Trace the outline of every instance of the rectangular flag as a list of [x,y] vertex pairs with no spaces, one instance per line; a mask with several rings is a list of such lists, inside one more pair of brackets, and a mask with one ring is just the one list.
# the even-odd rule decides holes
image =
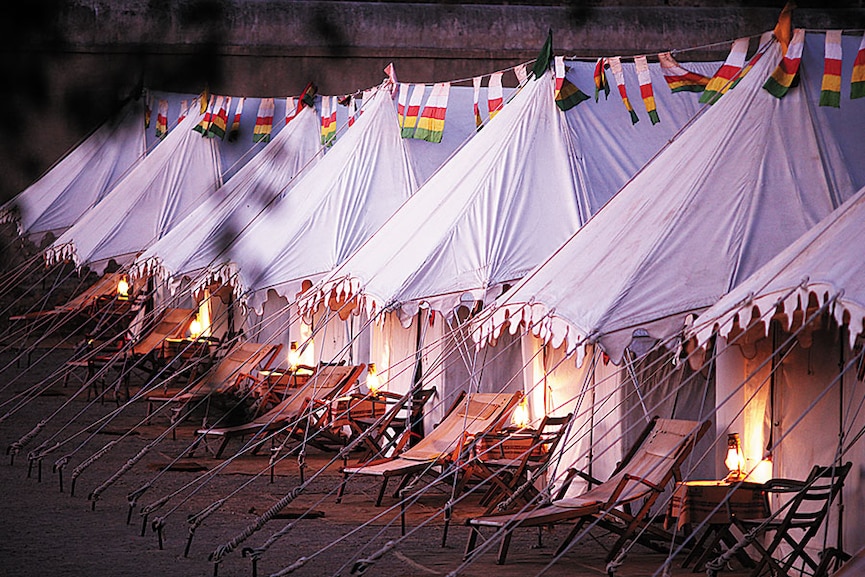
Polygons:
[[804,29],[796,29],[794,32],[786,53],[777,67],[766,81],[762,87],[775,97],[781,98],[786,94],[793,84],[797,77],[804,43],[805,33]]
[[275,105],[273,98],[262,98],[258,109],[255,126],[253,130],[253,142],[269,142],[271,137],[272,128]]
[[648,114],[653,125],[659,122],[659,118],[653,93],[653,87],[651,81],[651,77],[646,55],[640,55],[634,57],[635,67],[637,73],[641,96]]
[[599,94],[602,90],[605,95],[605,99],[607,98],[610,92],[610,87],[604,70],[606,63],[606,59],[602,57],[598,59],[595,67],[593,76],[595,91],[595,101],[598,101]]
[[168,101],[166,100],[160,99],[158,104],[157,119],[155,134],[157,138],[163,137],[167,132]]
[[725,61],[709,81],[699,99],[699,103],[707,103],[712,104],[726,92],[744,66],[749,44],[749,38],[739,38],[734,42],[728,55]]
[[224,138],[227,129],[228,113],[228,108],[230,107],[231,97],[217,96],[216,103],[211,119],[211,123],[205,136],[209,137]]
[[495,72],[490,75],[488,82],[488,92],[487,90],[488,103],[489,119],[493,119],[502,107],[503,101],[502,72]]
[[557,107],[563,111],[567,111],[582,102],[590,98],[583,93],[572,83],[566,77],[566,69],[563,56],[556,56],[554,61],[555,79],[555,100]]
[[213,116],[213,111],[215,104],[215,97],[211,95],[208,103],[205,107],[204,115],[201,120],[193,129],[203,135],[206,135]]
[[294,98],[292,97],[286,97],[285,104],[284,125],[287,125],[296,115],[299,110]]
[[528,75],[527,68],[526,64],[521,64],[514,67],[514,72],[519,85],[522,85],[527,79]]
[[774,36],[773,32],[769,31],[764,33],[761,37],[758,46],[758,50],[751,58],[738,74],[735,80],[729,85],[729,89],[735,88],[738,84],[747,74],[759,60],[765,51],[764,48],[769,42],[773,40]]
[[665,52],[657,54],[664,77],[672,93],[681,92],[700,92],[704,91],[710,79],[703,75],[689,71],[680,66],[670,52]]
[[406,108],[409,90],[409,85],[404,83],[400,83],[398,89],[397,109],[398,123],[401,129],[403,128],[405,122]]
[[851,91],[850,95],[851,99],[855,99],[865,97],[865,35],[863,35],[854,63],[851,78]]
[[238,100],[233,119],[231,127],[228,134],[228,140],[232,142],[236,141],[239,136],[240,123],[245,97],[240,97]]
[[328,98],[326,97],[322,99],[321,126],[321,144],[327,146],[332,146],[336,133],[336,113],[337,101],[335,96]]
[[623,102],[630,115],[632,124],[636,124],[639,120],[628,98],[624,78],[620,57],[611,57],[607,59],[617,87]]
[[819,103],[820,106],[840,107],[841,70],[842,60],[842,48],[841,44],[842,34],[842,30],[828,30],[825,37],[824,70],[821,87],[821,93]]
[[353,96],[349,96],[348,105],[348,125],[349,127],[353,126],[354,122],[356,121],[358,109],[356,96],[351,95]]
[[418,122],[418,125],[413,138],[421,139],[437,143],[441,142],[444,127],[450,86],[449,82],[434,84],[433,88]]
[[418,119],[425,90],[425,84],[415,84],[412,87],[408,105],[405,112],[405,117],[402,125],[401,136],[404,138],[410,138],[414,136],[416,127],[418,123]]
[[473,107],[476,125],[479,129],[482,123],[482,120],[479,109],[479,97],[482,78],[480,76],[472,78],[473,86]]

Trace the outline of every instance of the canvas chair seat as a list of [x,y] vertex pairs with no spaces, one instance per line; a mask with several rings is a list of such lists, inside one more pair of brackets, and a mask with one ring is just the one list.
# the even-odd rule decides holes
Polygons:
[[[362,364],[355,366],[324,366],[318,369],[305,386],[293,390],[289,396],[268,411],[247,423],[226,427],[212,427],[199,429],[196,433],[205,439],[212,436],[222,438],[222,442],[214,456],[219,459],[230,440],[247,434],[252,434],[258,437],[270,432],[284,430],[289,434],[302,429],[312,438],[316,433],[315,424],[322,419],[316,415],[316,406],[324,405],[334,398],[346,394],[357,382],[366,365]],[[305,427],[301,420],[310,415],[313,416],[312,429]]]
[[[620,538],[608,553],[607,561],[614,559],[627,541],[632,538],[639,527],[645,525],[651,506],[672,478],[680,476],[678,469],[695,444],[708,428],[709,423],[655,418],[647,426],[638,441],[609,480],[578,495],[563,495],[549,503],[524,512],[484,516],[467,520],[466,524],[471,528],[465,554],[466,558],[472,553],[476,545],[480,527],[491,527],[500,530],[502,539],[497,561],[500,565],[505,562],[512,532],[515,528],[544,526],[573,521],[577,523],[559,547],[558,553],[563,552],[587,521],[596,520],[599,524],[620,534]],[[621,506],[643,498],[643,504],[637,513],[631,514]]]

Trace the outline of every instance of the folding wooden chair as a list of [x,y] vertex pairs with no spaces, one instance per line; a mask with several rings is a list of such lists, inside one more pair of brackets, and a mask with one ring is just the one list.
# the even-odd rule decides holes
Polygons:
[[[779,575],[788,575],[798,562],[813,574],[817,574],[822,560],[813,558],[806,549],[809,543],[818,533],[829,512],[832,503],[843,487],[844,481],[852,466],[851,462],[837,466],[814,466],[806,480],[774,479],[767,482],[764,486],[766,493],[791,496],[783,507],[787,510],[783,515],[778,514],[766,519],[733,519],[734,523],[744,532],[756,530],[751,544],[760,555],[750,577],[756,577],[762,574]],[[761,537],[770,533],[774,534],[765,547],[761,542]],[[790,550],[781,555],[782,545]],[[840,557],[845,554],[836,552]]]
[[[560,545],[556,554],[563,552],[588,521],[596,521],[599,525],[620,535],[608,554],[607,561],[615,559],[627,541],[634,538],[638,530],[647,525],[651,508],[668,483],[675,477],[680,477],[679,468],[696,443],[709,427],[709,423],[655,418],[646,427],[634,447],[630,450],[609,480],[575,497],[562,496],[563,490],[552,502],[524,512],[469,518],[466,523],[471,529],[465,553],[467,559],[474,550],[482,527],[492,527],[502,538],[496,563],[501,564],[505,562],[512,533],[516,528],[549,526],[577,521],[575,526]],[[636,513],[630,513],[628,505],[642,499],[642,504]]]
[[284,430],[289,435],[304,427],[306,416],[315,411],[316,406],[326,404],[334,398],[348,393],[357,382],[366,366],[362,364],[357,366],[322,366],[305,386],[291,390],[291,394],[267,412],[249,422],[240,425],[225,427],[213,427],[200,429],[196,432],[205,439],[212,437],[221,438],[221,443],[215,454],[215,458],[220,458],[230,440],[250,434],[257,438],[271,432]]

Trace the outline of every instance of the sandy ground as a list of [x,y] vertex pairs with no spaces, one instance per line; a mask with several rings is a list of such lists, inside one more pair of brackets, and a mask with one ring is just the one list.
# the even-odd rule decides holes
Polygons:
[[[46,424],[16,457],[0,464],[0,557],[3,575],[26,577],[176,575],[213,575],[214,567],[207,557],[251,526],[267,509],[301,484],[298,463],[293,455],[278,464],[271,484],[266,455],[240,457],[225,468],[223,460],[213,459],[213,447],[200,447],[192,457],[185,456],[195,435],[197,414],[177,430],[176,439],[165,434],[169,421],[159,414],[145,425],[146,407],[142,401],[129,404],[96,433],[87,427],[118,410],[111,390],[99,400],[80,390],[80,371],[64,387],[57,375],[71,352],[68,348],[35,352],[31,367],[15,367],[12,350],[5,348],[0,356],[0,442],[4,448],[19,440],[42,421]],[[218,575],[252,575],[251,560],[240,555],[242,547],[259,547],[291,522],[294,527],[259,558],[258,575],[270,575],[305,558],[293,575],[350,575],[355,560],[370,556],[390,540],[398,540],[396,547],[371,565],[366,574],[383,576],[446,575],[459,567],[468,533],[463,520],[481,511],[474,496],[457,505],[445,548],[441,547],[443,524],[440,512],[448,494],[436,490],[408,509],[408,536],[400,540],[399,511],[391,497],[379,508],[373,506],[378,484],[365,478],[351,481],[342,504],[334,502],[341,462],[334,462],[334,454],[309,449],[305,478],[315,477],[284,511],[246,539],[218,565]],[[496,566],[492,551],[459,572],[470,577],[541,575],[568,526],[543,534],[544,548],[534,549],[538,536],[535,530],[516,531],[506,566]],[[604,575],[604,548],[611,538],[601,532],[577,545],[543,575]],[[665,557],[637,546],[617,574],[638,576],[655,574]],[[188,516],[202,511],[220,499],[226,501],[197,528],[188,556],[183,555],[189,533]],[[69,494],[73,471],[112,440],[113,448],[77,475],[74,497]],[[42,466],[28,467],[28,453],[42,444],[61,444],[42,460]],[[164,498],[166,503],[151,514],[142,534],[141,506],[153,504]],[[129,492],[147,486],[127,522]],[[23,393],[41,384],[45,393],[17,407]],[[55,461],[68,455],[60,491],[60,475],[52,470]],[[153,446],[121,476],[116,474],[146,446]],[[106,483],[93,511],[87,494]],[[149,521],[163,519],[162,546]],[[680,569],[678,560],[672,574],[692,574],[690,569]],[[314,518],[291,519],[301,512],[313,513]],[[241,446],[236,440],[225,454],[230,455]]]

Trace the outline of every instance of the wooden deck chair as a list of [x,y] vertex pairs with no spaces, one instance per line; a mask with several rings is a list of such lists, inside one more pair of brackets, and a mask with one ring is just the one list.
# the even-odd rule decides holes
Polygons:
[[480,452],[477,459],[473,460],[471,474],[480,481],[489,483],[489,488],[481,500],[481,504],[487,506],[485,514],[492,514],[506,500],[511,503],[511,507],[525,504],[538,497],[538,490],[532,482],[537,475],[544,472],[573,420],[573,413],[559,417],[545,416],[536,429],[516,431],[518,440],[515,447],[508,438],[508,434],[505,430],[497,440],[494,436],[488,440],[493,442],[489,448]]
[[[558,549],[556,555],[560,554],[581,531],[586,522],[597,521],[602,526],[619,534],[619,538],[607,555],[607,562],[615,559],[627,541],[634,538],[636,534],[648,521],[650,509],[667,484],[675,477],[680,478],[679,468],[709,426],[709,422],[663,419],[655,417],[647,426],[636,443],[609,480],[574,497],[562,496],[545,505],[520,513],[484,516],[467,520],[470,531],[465,553],[465,559],[473,552],[482,527],[489,527],[503,533],[497,559],[498,565],[505,562],[512,533],[516,528],[549,526],[562,523],[577,522]],[[636,513],[629,513],[627,505],[641,500],[642,504]]]
[[[853,463],[849,462],[839,466],[814,466],[806,480],[772,479],[763,485],[767,493],[790,496],[785,506],[786,512],[769,519],[734,519],[734,523],[744,532],[756,529],[756,537],[751,543],[760,556],[750,576],[755,577],[763,574],[776,575],[788,575],[798,563],[808,574],[817,575],[825,564],[826,551],[821,553],[821,559],[815,559],[806,550],[807,545],[818,533],[829,512],[832,503],[841,490]],[[771,533],[772,537],[765,546],[761,542],[761,537]],[[847,558],[842,552],[835,550],[833,554],[841,558]],[[790,550],[781,554],[783,546]]]
[[426,405],[436,392],[435,386],[417,391],[411,395],[402,395],[388,391],[380,391],[373,400],[390,405],[382,416],[350,414],[348,420],[354,435],[366,434],[362,440],[365,450],[358,460],[358,464],[367,462],[371,460],[390,456],[407,448],[411,441],[412,427],[406,427],[407,422],[412,426],[422,420]]
[[269,344],[253,342],[243,342],[235,345],[206,372],[189,387],[178,389],[163,387],[144,396],[148,403],[148,416],[152,414],[154,405],[158,403],[169,403],[177,406],[173,420],[180,420],[188,406],[211,395],[254,386],[258,382],[257,371],[269,369],[282,347],[281,344]]
[[432,467],[449,465],[455,457],[461,455],[470,442],[500,427],[503,421],[509,418],[512,411],[521,398],[521,393],[476,393],[469,395],[461,395],[438,426],[415,445],[397,456],[352,467],[343,467],[343,478],[337,496],[337,502],[341,501],[349,476],[364,475],[379,477],[382,481],[376,501],[376,507],[381,504],[389,479],[400,478],[399,486],[393,495],[398,496],[414,475],[430,471]]
[[237,426],[202,428],[196,432],[204,438],[215,437],[221,439],[221,443],[215,454],[215,458],[220,458],[230,440],[250,434],[259,437],[271,432],[285,429],[288,434],[303,426],[304,416],[317,407],[311,405],[321,405],[336,397],[347,394],[355,385],[365,369],[365,364],[355,366],[325,366],[318,368],[305,386],[292,389],[289,395],[270,410],[249,422]]

